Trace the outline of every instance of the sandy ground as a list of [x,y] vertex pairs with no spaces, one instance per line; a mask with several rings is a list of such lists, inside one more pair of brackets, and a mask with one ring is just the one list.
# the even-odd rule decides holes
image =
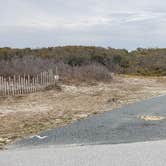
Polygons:
[[35,134],[44,130],[61,126],[65,125],[79,119],[85,118],[91,115],[108,111],[121,107],[124,105],[136,102],[137,101],[164,94],[166,94],[166,78],[162,77],[151,77],[123,76],[114,76],[113,82],[105,83],[100,83],[93,85],[68,85],[60,84],[62,91],[53,90],[45,91],[27,95],[28,96],[22,96],[6,98],[0,98],[0,147],[3,148],[6,144],[10,143],[19,138]]

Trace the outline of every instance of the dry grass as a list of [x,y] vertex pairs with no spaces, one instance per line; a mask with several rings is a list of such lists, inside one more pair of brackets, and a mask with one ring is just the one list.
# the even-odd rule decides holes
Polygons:
[[57,127],[65,125],[79,119],[85,118],[91,115],[104,112],[106,111],[110,111],[114,109],[130,103],[133,103],[140,100],[163,94],[166,94],[166,83],[163,78],[151,77],[146,78],[142,77],[130,76],[114,76],[113,82],[107,83],[97,83],[94,85],[81,84],[76,86],[77,85],[71,85],[61,84],[61,91],[56,89],[47,91],[40,92],[32,94],[26,96],[11,98],[0,98],[0,146],[3,147],[3,145],[7,144],[15,140],[26,136],[35,134],[48,129]]

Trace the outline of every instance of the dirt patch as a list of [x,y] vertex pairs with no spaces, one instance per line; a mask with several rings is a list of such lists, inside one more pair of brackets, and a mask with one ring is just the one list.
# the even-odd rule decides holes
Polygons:
[[140,100],[149,98],[153,96],[157,96],[162,94],[166,94],[166,84],[164,81],[165,78],[149,77],[148,78],[132,76],[126,76],[116,75],[113,80],[109,83],[98,83],[91,85],[87,85],[82,84],[76,85],[61,85],[61,91],[57,90],[57,89],[30,94],[26,96],[5,98],[0,98],[0,146],[1,148],[5,145],[19,138],[32,135],[48,129],[68,124],[76,120],[80,119],[85,118],[91,115],[113,110],[113,109],[121,107],[126,104],[133,103]]
[[165,117],[161,116],[155,116],[147,115],[143,115],[137,118],[139,118],[139,119],[147,121],[160,121],[165,119]]

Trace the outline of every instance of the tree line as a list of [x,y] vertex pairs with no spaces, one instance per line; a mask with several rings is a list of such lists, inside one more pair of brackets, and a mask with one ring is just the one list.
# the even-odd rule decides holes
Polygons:
[[82,71],[85,66],[89,69],[89,73],[92,70],[90,66],[93,66],[93,71],[96,65],[97,66],[95,70],[100,70],[102,67],[102,71],[106,72],[112,72],[124,74],[150,75],[160,76],[166,74],[166,48],[149,48],[147,49],[143,48],[139,48],[130,52],[125,49],[119,49],[98,47],[78,46],[66,46],[62,47],[53,47],[36,49],[26,48],[22,49],[10,48],[6,47],[4,48],[0,48],[0,74],[6,75],[21,74],[34,74],[45,70],[52,69],[56,70],[56,66],[61,74],[67,73],[66,72],[74,74],[78,70],[82,69]]

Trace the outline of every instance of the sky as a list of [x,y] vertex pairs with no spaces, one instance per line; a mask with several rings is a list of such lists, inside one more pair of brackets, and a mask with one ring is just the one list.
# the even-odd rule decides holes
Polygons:
[[71,45],[84,45],[120,48],[124,48],[131,50],[140,47],[148,48],[157,47],[166,47],[166,0],[91,0],[4,0],[0,0],[0,47],[11,47],[24,48],[29,47],[34,48],[58,46]]

